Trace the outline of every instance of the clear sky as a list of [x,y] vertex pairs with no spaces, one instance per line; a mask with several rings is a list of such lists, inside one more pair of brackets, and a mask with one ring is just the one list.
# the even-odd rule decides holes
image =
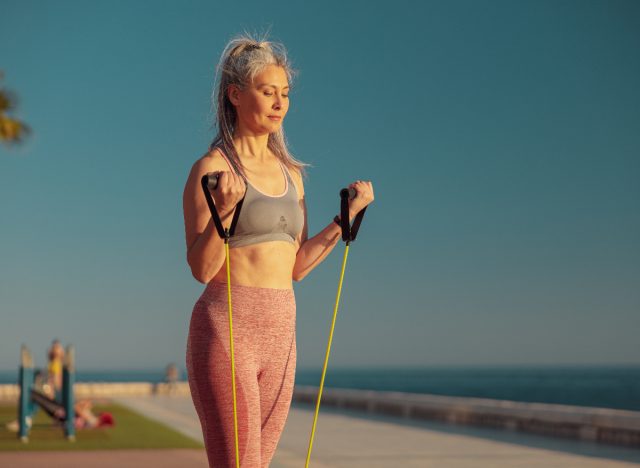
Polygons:
[[[137,1],[3,1],[0,13],[0,67],[5,73],[4,86],[19,94],[19,115],[34,131],[22,147],[0,150],[0,370],[17,369],[21,342],[30,345],[40,366],[53,337],[76,345],[79,368],[92,369],[160,367],[171,361],[183,365],[191,309],[205,286],[193,279],[186,261],[181,192],[192,164],[205,152],[213,136],[210,99],[216,63],[227,40],[244,30],[265,33],[286,46],[298,74],[284,126],[294,156],[313,165],[305,184],[311,237],[325,227],[339,210],[338,190],[357,179],[373,180],[375,199],[350,250],[329,366],[389,366],[640,363],[640,54],[640,3],[633,1],[355,1],[289,2]],[[326,261],[294,287],[297,301],[298,368],[322,366],[344,249],[341,242]]]

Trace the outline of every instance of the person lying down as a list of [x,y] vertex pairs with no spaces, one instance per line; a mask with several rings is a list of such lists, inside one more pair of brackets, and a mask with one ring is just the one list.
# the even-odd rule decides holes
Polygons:
[[[77,430],[84,429],[90,429],[114,426],[115,420],[110,412],[102,412],[97,415],[91,410],[93,405],[90,399],[83,399],[78,401],[74,405],[75,414],[74,421],[74,425]],[[53,424],[62,427],[66,420],[66,412],[63,406],[58,402],[43,394],[33,394],[34,399],[53,420]],[[13,432],[19,431],[19,421],[15,420],[6,424],[6,428]],[[26,422],[29,427],[32,425],[32,419],[29,415]]]
[[[102,412],[97,415],[96,416],[92,410],[92,402],[88,399],[79,400],[74,406],[75,412],[75,417],[74,422],[76,429],[90,429],[111,426],[115,426],[115,421],[111,413],[107,412]],[[61,427],[65,419],[61,420],[54,420],[54,423],[59,424]]]

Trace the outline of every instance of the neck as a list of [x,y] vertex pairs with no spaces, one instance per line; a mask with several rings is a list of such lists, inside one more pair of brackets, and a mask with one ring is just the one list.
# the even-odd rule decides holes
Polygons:
[[272,160],[273,156],[267,146],[268,138],[268,134],[262,135],[242,135],[234,136],[233,141],[236,151],[241,159],[241,160],[259,163],[264,163]]

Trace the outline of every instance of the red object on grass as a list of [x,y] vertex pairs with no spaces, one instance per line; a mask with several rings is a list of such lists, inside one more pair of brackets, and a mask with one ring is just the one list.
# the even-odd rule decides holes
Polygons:
[[101,412],[99,416],[99,420],[98,427],[109,426],[113,426],[115,425],[115,421],[111,413],[107,412]]

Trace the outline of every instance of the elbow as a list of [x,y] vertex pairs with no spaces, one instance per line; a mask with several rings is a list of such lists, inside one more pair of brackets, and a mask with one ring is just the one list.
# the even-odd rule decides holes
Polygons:
[[199,282],[203,284],[207,284],[208,280],[208,278],[204,275],[200,271],[193,268],[191,268],[191,272],[193,277]]
[[294,271],[292,275],[292,277],[293,281],[298,282],[300,282],[306,275],[306,273],[303,273]]
[[212,276],[203,270],[202,265],[199,265],[192,261],[188,258],[187,260],[190,267],[191,273],[194,278],[199,282],[203,284],[207,284],[211,280]]
[[201,275],[199,275],[192,271],[192,276],[199,282],[206,285],[208,283],[209,279]]

